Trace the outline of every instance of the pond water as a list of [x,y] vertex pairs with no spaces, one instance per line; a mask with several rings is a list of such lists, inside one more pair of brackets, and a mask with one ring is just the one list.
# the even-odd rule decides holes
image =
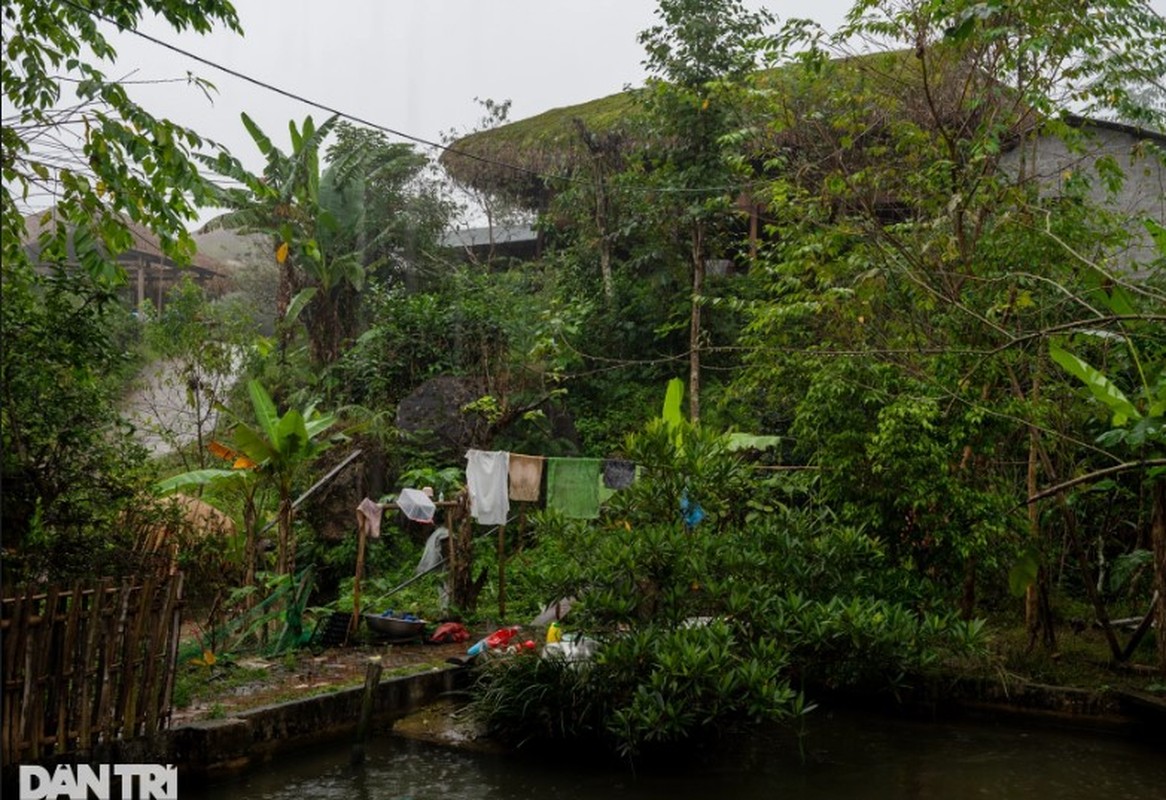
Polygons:
[[925,723],[879,717],[820,713],[807,730],[804,761],[798,754],[797,737],[788,732],[771,733],[678,756],[672,763],[638,764],[635,770],[573,754],[565,748],[558,756],[494,755],[465,752],[403,738],[383,737],[370,743],[364,766],[350,767],[348,745],[320,749],[269,765],[238,780],[195,791],[182,786],[181,797],[233,800],[394,800],[398,798],[597,798],[666,798],[670,800],[795,797],[804,800],[848,798],[926,799],[993,798],[1104,798],[1110,800],[1166,797],[1166,743],[1049,728],[979,723]]

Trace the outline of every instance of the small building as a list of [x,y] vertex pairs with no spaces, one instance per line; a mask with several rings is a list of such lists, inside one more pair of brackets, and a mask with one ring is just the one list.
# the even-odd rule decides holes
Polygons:
[[443,235],[439,241],[441,247],[459,255],[466,260],[475,263],[485,263],[498,258],[525,260],[533,259],[541,253],[542,243],[540,235],[528,224],[516,224],[469,228],[452,231]]
[[[1026,180],[1037,181],[1042,199],[1066,196],[1071,181],[1084,175],[1089,181],[1088,197],[1091,202],[1127,221],[1132,240],[1125,251],[1111,255],[1116,265],[1129,268],[1151,263],[1157,256],[1157,250],[1141,220],[1148,218],[1166,226],[1166,173],[1160,156],[1151,150],[1166,150],[1166,134],[1112,121],[1069,115],[1065,121],[1080,134],[1079,140],[1069,142],[1064,138],[1043,133],[1017,145],[1001,156],[1001,168],[1011,175],[1018,176],[1023,172]],[[1121,179],[1109,187],[1104,176],[1108,174],[1116,177],[1115,168],[1121,172]]]
[[[167,293],[185,278],[190,278],[210,296],[218,296],[226,292],[229,276],[223,265],[216,260],[198,253],[193,256],[189,265],[182,265],[165,255],[156,236],[143,226],[130,222],[128,226],[134,241],[130,249],[116,256],[116,261],[125,271],[128,277],[127,285],[119,293],[130,308],[136,309],[149,301],[159,312],[164,305]],[[44,228],[46,213],[42,212],[25,217],[26,237],[25,248],[34,267],[41,272],[47,272],[51,266],[41,261],[38,239]],[[64,265],[70,269],[78,266],[70,244],[70,260]]]

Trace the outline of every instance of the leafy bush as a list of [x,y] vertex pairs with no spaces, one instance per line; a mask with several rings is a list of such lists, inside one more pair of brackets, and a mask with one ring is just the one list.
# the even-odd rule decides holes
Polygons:
[[[566,664],[530,658],[497,659],[485,665],[476,688],[474,709],[493,733],[518,742],[534,737],[593,738],[629,755],[652,745],[691,738],[749,721],[789,719],[810,709],[794,684],[832,687],[882,684],[936,663],[947,650],[966,651],[978,645],[979,625],[959,622],[952,615],[924,613],[887,597],[911,599],[921,594],[915,580],[887,560],[881,544],[860,530],[837,523],[828,513],[770,499],[771,512],[757,514],[746,500],[765,490],[745,462],[728,451],[725,438],[686,426],[675,428],[655,423],[628,441],[628,451],[641,468],[641,477],[596,524],[565,523],[551,513],[536,518],[540,546],[554,553],[534,576],[514,577],[540,598],[578,597],[570,622],[572,631],[599,643],[598,655],[590,662]],[[700,504],[706,517],[694,526],[684,521],[681,499]]]

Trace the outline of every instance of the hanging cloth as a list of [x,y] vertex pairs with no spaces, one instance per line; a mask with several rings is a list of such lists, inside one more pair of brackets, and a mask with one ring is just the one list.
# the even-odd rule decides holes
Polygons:
[[694,528],[704,519],[706,515],[701,505],[697,502],[690,501],[686,488],[682,493],[679,502],[679,507],[683,521],[689,529]]
[[444,527],[439,527],[431,533],[426,542],[421,559],[415,569],[415,575],[421,575],[436,568],[445,558],[444,551],[444,543],[449,537],[449,531]]
[[539,497],[545,458],[541,456],[532,456],[511,453],[509,459],[509,499],[518,502],[537,502]]
[[619,490],[627,488],[634,482],[636,467],[634,462],[624,459],[608,459],[603,462],[603,480],[606,489]]
[[599,495],[600,459],[556,458],[548,458],[547,463],[547,507],[559,510],[568,518],[593,519],[597,517],[599,512]]
[[470,499],[470,510],[473,517],[480,525],[500,525],[506,523],[509,510],[508,483],[509,465],[509,453],[502,451],[482,451],[471,449],[466,454],[467,463],[466,476]]
[[383,510],[381,506],[370,499],[365,497],[356,509],[358,525],[364,527],[370,538],[375,539],[380,537],[380,532]]

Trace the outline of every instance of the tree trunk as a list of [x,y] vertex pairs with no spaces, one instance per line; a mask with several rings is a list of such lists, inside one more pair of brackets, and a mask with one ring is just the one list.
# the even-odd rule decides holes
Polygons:
[[[292,265],[290,257],[285,257],[282,262],[277,261],[279,276],[276,299],[276,326],[278,346],[281,353],[285,353],[290,340],[290,327],[286,323],[286,315],[293,296],[293,282]],[[277,252],[281,244],[280,237],[274,237],[274,246]]]
[[1110,621],[1107,608],[1093,577],[1093,569],[1081,540],[1075,512],[1063,494],[1058,496],[1070,543],[1078,563],[1084,588],[1093,606],[1097,621],[1101,626],[1109,646],[1113,660],[1119,662],[1124,660],[1125,656]]
[[[1048,572],[1044,564],[1043,543],[1039,505],[1031,502],[1028,506],[1031,545],[1038,554],[1039,565],[1035,582],[1025,591],[1025,614],[1029,648],[1033,647],[1039,635],[1046,649],[1054,650],[1056,645],[1048,588]],[[1029,447],[1027,477],[1028,496],[1033,498],[1039,491],[1037,479],[1040,449],[1039,431],[1035,426],[1029,426]],[[1030,399],[1034,407],[1038,398],[1039,380],[1034,378]]]
[[695,222],[692,233],[692,251],[693,273],[689,346],[690,350],[689,398],[690,402],[690,422],[699,423],[700,413],[701,362],[700,355],[701,326],[701,306],[700,302],[705,271],[703,247],[703,223]]
[[610,305],[614,298],[614,290],[611,263],[611,236],[608,228],[607,209],[608,203],[606,195],[605,178],[600,160],[596,157],[594,167],[596,175],[595,183],[596,201],[596,209],[595,220],[599,240],[600,254],[600,268],[604,294],[606,302]]
[[1166,480],[1159,479],[1153,482],[1151,489],[1153,505],[1151,528],[1151,536],[1154,558],[1154,584],[1157,594],[1156,636],[1157,656],[1157,665],[1160,672],[1166,676]]
[[[256,567],[258,543],[257,538],[257,510],[253,496],[248,496],[245,500],[243,518],[246,539],[245,544],[245,587],[254,587],[256,583]],[[256,599],[253,592],[247,595],[246,606],[249,609],[254,607]]]
[[471,572],[473,567],[472,538],[472,522],[469,512],[468,496],[464,492],[459,498],[459,504],[451,521],[449,541],[450,553],[450,601],[452,606],[462,612],[472,611],[475,599]]
[[290,491],[281,491],[281,496],[278,517],[279,538],[278,547],[277,572],[281,575],[290,574],[294,569],[294,539],[292,535],[292,517],[293,509]]

